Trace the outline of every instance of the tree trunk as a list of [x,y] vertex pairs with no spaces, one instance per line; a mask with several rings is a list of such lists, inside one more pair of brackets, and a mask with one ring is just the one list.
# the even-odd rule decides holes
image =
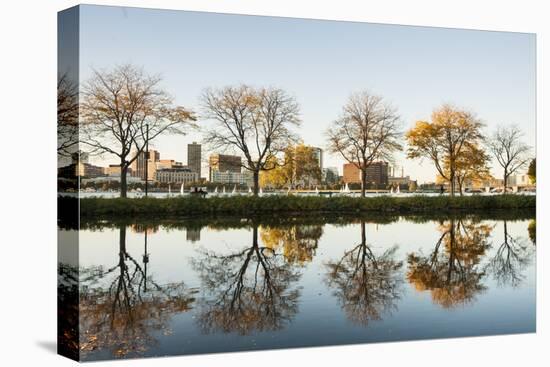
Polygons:
[[366,191],[366,167],[363,167],[361,170],[361,197],[365,197]]
[[119,230],[119,264],[124,265],[124,261],[126,256],[126,228],[125,226],[121,226]]
[[503,185],[503,195],[507,194],[506,193],[507,188],[507,184],[508,174],[507,169],[504,170]]
[[364,247],[366,244],[366,228],[365,221],[362,220],[361,223],[361,243]]
[[127,196],[127,177],[128,167],[126,164],[125,160],[122,160],[121,163],[120,167],[121,171],[120,180],[120,197],[122,198],[126,198]]
[[259,171],[255,170],[254,172],[253,170],[253,192],[254,196],[258,196],[259,190]]
[[450,177],[450,196],[453,197],[454,197],[455,189],[455,177],[454,172],[455,171],[451,170]]

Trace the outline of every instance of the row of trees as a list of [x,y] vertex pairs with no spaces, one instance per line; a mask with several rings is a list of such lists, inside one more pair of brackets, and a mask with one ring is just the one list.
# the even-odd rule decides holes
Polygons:
[[449,182],[453,196],[457,188],[460,194],[466,180],[482,180],[490,177],[489,164],[491,157],[489,151],[503,170],[503,184],[505,193],[508,186],[508,178],[519,170],[525,167],[530,160],[530,147],[522,142],[523,135],[520,129],[514,125],[498,127],[491,137],[484,136],[483,132],[484,124],[472,113],[446,104],[432,113],[431,121],[418,121],[413,128],[405,134],[409,145],[408,158],[430,159],[434,165],[441,178]]
[[[74,139],[74,129],[63,130],[63,126],[74,126],[78,118],[74,105],[80,106],[80,142],[92,153],[106,153],[119,157],[121,169],[121,196],[125,198],[127,190],[126,178],[129,166],[151,141],[162,134],[184,134],[196,127],[197,116],[191,110],[174,104],[174,100],[159,85],[161,77],[149,75],[142,70],[131,65],[123,65],[107,71],[94,70],[91,77],[82,87],[82,100],[79,105],[78,95],[73,92],[75,85],[62,78],[59,85],[58,114],[62,141],[57,145],[64,151]],[[253,174],[254,194],[258,194],[261,174],[268,180],[294,187],[301,177],[320,177],[321,172],[316,170],[311,149],[302,144],[295,130],[301,125],[299,105],[295,98],[280,88],[255,88],[245,84],[215,89],[206,89],[200,97],[202,119],[213,121],[211,128],[206,130],[204,140],[211,150],[239,154],[244,158],[241,166]],[[484,124],[472,113],[447,104],[433,111],[430,121],[418,121],[405,135],[408,146],[408,158],[430,160],[441,177],[449,182],[452,196],[457,191],[461,192],[465,181],[486,178],[489,174],[490,152],[502,168],[505,188],[509,177],[527,164],[530,159],[530,148],[522,142],[522,133],[517,126],[499,127],[489,139],[483,135]],[[402,142],[401,119],[396,108],[379,96],[363,91],[351,95],[339,116],[326,132],[328,151],[357,166],[362,176],[361,195],[365,195],[367,170],[372,163],[379,160],[392,161],[394,153],[403,149]]]

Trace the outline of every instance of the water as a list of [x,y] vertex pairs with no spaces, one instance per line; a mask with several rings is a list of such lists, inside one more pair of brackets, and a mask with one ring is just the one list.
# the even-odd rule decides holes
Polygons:
[[[391,341],[535,332],[535,245],[528,229],[532,221],[529,216],[513,218],[498,216],[452,218],[437,220],[413,217],[355,219],[345,218],[278,218],[250,220],[238,218],[166,221],[145,226],[137,224],[83,223],[79,243],[80,337],[82,358],[86,360],[172,355]],[[61,229],[60,238],[70,238],[75,229]],[[67,276],[72,270],[67,267],[62,275]]]

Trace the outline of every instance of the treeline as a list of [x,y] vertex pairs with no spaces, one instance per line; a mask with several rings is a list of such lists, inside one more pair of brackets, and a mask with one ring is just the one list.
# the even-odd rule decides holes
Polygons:
[[[109,70],[93,70],[91,77],[83,84],[79,114],[75,114],[72,104],[80,103],[73,92],[74,83],[66,82],[58,84],[58,94],[63,97],[59,102],[62,108],[58,111],[59,154],[64,154],[74,133],[74,125],[79,127],[79,144],[91,153],[104,154],[117,157],[120,162],[121,173],[120,188],[121,197],[127,197],[127,175],[130,165],[140,153],[145,151],[150,143],[163,134],[184,134],[200,128],[199,120],[212,122],[208,127],[203,127],[204,142],[211,151],[239,154],[243,159],[242,168],[250,172],[253,178],[253,192],[257,196],[260,186],[260,178],[277,186],[295,186],[298,181],[319,178],[321,173],[313,164],[314,152],[304,144],[296,130],[301,126],[300,106],[295,97],[283,89],[272,87],[253,87],[245,84],[205,89],[200,97],[200,115],[186,107],[175,105],[174,100],[160,85],[161,78],[132,65],[122,65]],[[396,108],[382,97],[364,90],[351,94],[337,119],[325,131],[328,151],[355,165],[361,172],[361,193],[364,197],[367,186],[367,170],[375,162],[381,160],[391,162],[395,153],[406,148],[408,158],[430,160],[441,178],[449,183],[451,196],[462,191],[466,182],[489,179],[490,162],[494,160],[501,167],[505,194],[509,176],[526,167],[531,159],[531,148],[523,142],[523,132],[516,125],[500,126],[493,132],[486,133],[484,123],[471,111],[450,105],[445,105],[435,108],[429,120],[417,121],[409,131],[402,131],[403,122]],[[83,123],[78,125],[78,115]]]

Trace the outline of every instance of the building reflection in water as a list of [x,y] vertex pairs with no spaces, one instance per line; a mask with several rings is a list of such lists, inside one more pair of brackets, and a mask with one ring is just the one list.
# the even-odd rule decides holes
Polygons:
[[126,228],[119,228],[119,252],[115,265],[107,269],[100,267],[80,269],[80,334],[81,352],[84,359],[87,352],[106,349],[115,357],[138,356],[156,343],[155,338],[151,335],[155,332],[170,333],[169,323],[172,315],[190,310],[194,301],[194,291],[188,289],[183,282],[164,284],[159,284],[146,274],[149,260],[147,241],[148,230],[144,229],[144,252],[141,264],[126,250]]
[[366,242],[366,227],[365,222],[361,220],[361,242],[346,252],[342,258],[337,261],[331,261],[326,264],[328,269],[327,280],[328,286],[334,290],[334,294],[338,299],[349,320],[357,324],[366,326],[372,321],[382,319],[383,314],[390,313],[397,308],[396,304],[400,297],[402,285],[402,276],[400,272],[403,262],[395,260],[396,246],[390,248],[377,256]]
[[187,228],[186,231],[186,240],[193,243],[196,242],[200,241],[201,236],[200,238],[201,231],[200,227],[196,227],[198,228]]
[[237,251],[225,254],[208,251],[204,249],[199,250],[200,256],[192,260],[192,265],[199,275],[202,282],[202,289],[205,293],[205,297],[201,300],[199,313],[197,321],[202,330],[207,333],[222,332],[235,332],[242,335],[248,334],[254,331],[268,331],[281,329],[292,320],[298,311],[298,299],[300,295],[299,289],[293,287],[300,277],[298,267],[285,260],[284,256],[273,248],[260,244],[258,240],[258,225],[253,223],[251,244],[245,246]]

